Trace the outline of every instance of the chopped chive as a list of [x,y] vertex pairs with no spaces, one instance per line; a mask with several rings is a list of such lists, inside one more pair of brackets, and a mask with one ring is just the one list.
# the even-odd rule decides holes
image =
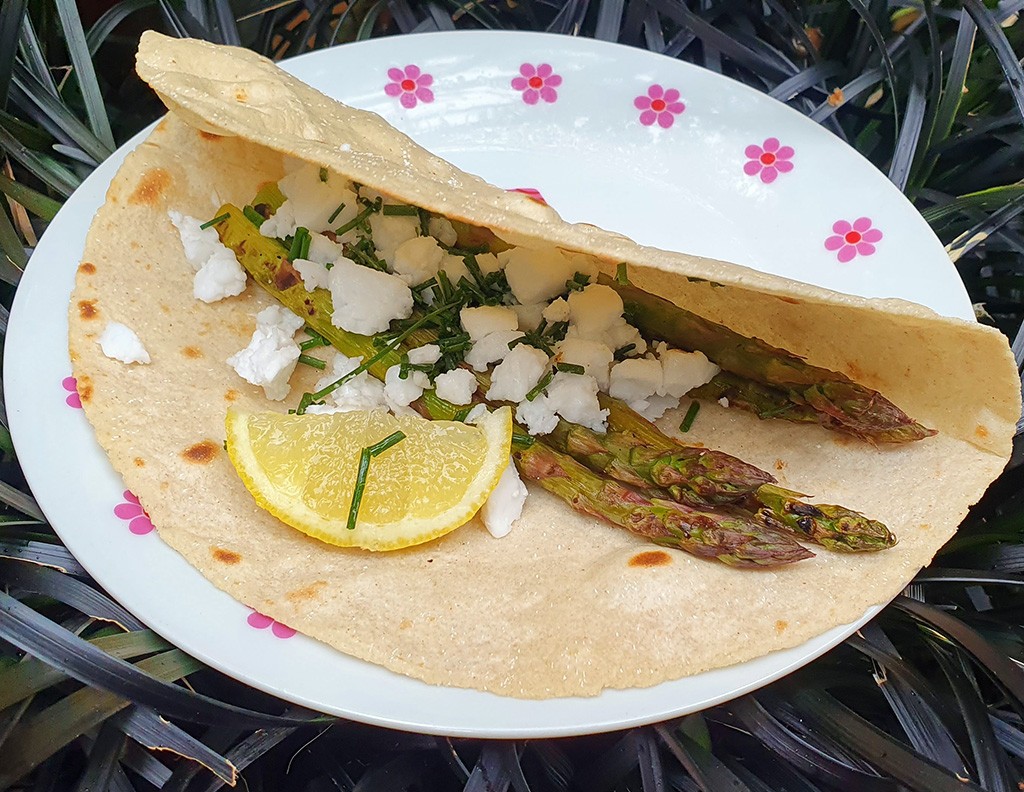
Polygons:
[[325,338],[315,331],[306,326],[305,331],[311,337],[299,344],[300,351],[304,352],[316,348],[329,345],[329,342]]
[[679,427],[679,430],[684,433],[689,431],[700,409],[700,403],[694,399],[691,403]]
[[632,351],[636,349],[636,343],[630,343],[615,350],[613,356],[615,361],[622,361],[626,359]]
[[296,409],[294,410],[288,410],[289,414],[295,414],[300,415],[305,414],[305,410],[311,405],[324,403],[322,399],[318,400],[315,394],[306,391],[302,396]]
[[617,265],[616,275],[615,277],[617,282],[622,285],[629,285],[629,282],[627,270],[627,262],[622,262]]
[[565,288],[571,291],[582,291],[590,282],[590,277],[584,273],[576,272],[571,279],[566,281]]
[[514,430],[512,434],[511,443],[513,447],[527,448],[533,445],[535,441],[533,437],[520,431],[516,431]]
[[421,208],[416,210],[418,211],[420,231],[421,236],[430,236],[429,231],[429,227],[430,213]]
[[328,224],[333,223],[337,216],[342,212],[346,205],[343,201],[339,205],[330,216],[328,219]]
[[378,211],[377,204],[374,203],[367,206],[351,220],[338,228],[334,229],[334,233],[339,236],[344,234],[363,223],[369,216]]
[[576,374],[585,374],[585,368],[581,365],[561,362],[555,364],[555,369],[560,372]]
[[406,436],[403,432],[397,431],[373,445],[366,447],[361,450],[358,470],[347,525],[348,530],[355,529],[361,501],[366,484],[370,460],[402,441]]
[[544,390],[551,382],[554,375],[550,370],[538,383],[535,387],[528,392],[525,399],[532,402],[537,396],[541,394]]
[[218,216],[205,223],[200,226],[200,230],[205,230],[217,224],[230,218],[230,212]]
[[410,367],[410,361],[407,353],[403,353],[400,360],[399,367],[399,379],[404,380],[408,378]]
[[298,362],[320,370],[325,370],[326,364],[324,360],[304,354],[300,354],[298,358]]
[[289,251],[288,258],[291,262],[301,257],[301,254],[304,242],[304,238],[309,236],[308,228],[303,227],[298,227],[295,232]]
[[243,208],[243,215],[258,228],[261,226],[265,219],[256,209],[248,205]]
[[319,170],[319,177],[320,181],[326,183],[328,180],[329,174],[327,168],[321,167]]
[[417,207],[409,205],[402,205],[397,204],[393,205],[384,205],[382,208],[382,214],[386,216],[418,216],[419,212]]
[[303,237],[299,253],[299,259],[308,259],[312,236],[307,232]]

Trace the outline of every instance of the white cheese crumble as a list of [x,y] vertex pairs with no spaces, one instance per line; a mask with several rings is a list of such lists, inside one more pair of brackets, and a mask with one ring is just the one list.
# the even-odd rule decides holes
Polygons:
[[246,273],[238,262],[234,252],[222,244],[215,228],[201,229],[203,222],[193,217],[171,210],[167,214],[178,231],[186,257],[196,272],[193,282],[193,296],[207,303],[213,302],[243,293],[246,286]]
[[518,329],[518,316],[512,308],[499,306],[484,306],[472,308],[463,308],[460,312],[460,321],[463,328],[469,335],[471,341],[475,342],[479,341],[489,334],[504,331],[514,331]]
[[441,351],[439,346],[435,344],[426,344],[419,347],[409,350],[407,354],[410,363],[418,365],[422,365],[427,364],[431,365],[437,362],[441,356]]
[[419,221],[416,216],[386,215],[375,213],[369,216],[369,223],[373,240],[378,254],[390,267],[394,268],[396,251],[404,243],[415,238],[419,235]]
[[568,302],[563,298],[557,298],[550,303],[542,310],[542,315],[549,323],[564,322],[568,322],[570,317],[570,311]]
[[642,358],[624,360],[613,366],[610,373],[609,395],[629,403],[643,400],[658,393],[663,387],[663,375],[661,363],[657,360]]
[[431,216],[428,221],[427,230],[428,234],[435,238],[443,244],[450,247],[456,244],[458,239],[458,235],[452,223],[446,218],[435,216]]
[[109,321],[98,339],[103,354],[109,358],[128,364],[135,363],[147,364],[151,362],[150,356],[136,333],[126,325],[113,321]]
[[548,405],[554,409],[556,413],[567,421],[581,425],[601,433],[606,432],[608,411],[600,408],[597,395],[599,388],[596,380],[593,376],[558,372],[546,389]]
[[577,270],[577,264],[567,259],[557,248],[551,247],[538,250],[522,247],[515,247],[498,254],[498,260],[504,267],[506,279],[515,298],[522,304],[527,304],[550,300],[566,292],[566,281],[572,279]]
[[399,278],[388,273],[361,266],[341,256],[328,273],[328,281],[333,303],[332,323],[341,329],[364,335],[373,335],[387,330],[391,320],[409,318],[413,309],[413,297],[409,286]]
[[[278,187],[286,199],[278,210],[260,226],[260,233],[266,236],[283,238],[293,234],[298,227],[305,227],[314,235],[322,231],[342,226],[356,216],[362,208],[359,204],[351,183],[340,175],[328,172],[326,181],[322,180],[320,167],[314,164],[303,163],[279,180]],[[338,207],[343,204],[343,209],[331,220]],[[347,235],[341,238],[349,242]]]
[[432,236],[412,238],[404,242],[395,249],[392,266],[394,273],[410,286],[418,285],[436,275],[445,254]]
[[547,434],[554,430],[558,422],[558,418],[552,405],[544,394],[540,394],[531,401],[524,400],[517,405],[515,416],[517,421],[526,427],[529,434],[534,436]]
[[400,408],[407,408],[410,404],[421,396],[423,392],[429,385],[429,381],[425,373],[417,371],[408,371],[405,379],[400,378],[401,366],[396,364],[385,371],[384,396],[387,403],[398,414],[402,413]]
[[292,264],[294,268],[299,274],[302,279],[303,285],[307,292],[311,292],[316,288],[329,288],[329,271],[324,264],[315,261],[302,259],[296,259]]
[[475,342],[465,356],[465,362],[471,366],[477,371],[485,371],[490,363],[502,361],[510,353],[509,344],[516,339],[521,337],[521,333],[516,329],[511,330],[502,330],[489,333]]
[[457,405],[465,405],[470,403],[478,385],[476,378],[472,371],[464,368],[458,368],[438,375],[434,381],[436,395],[440,398]]
[[303,319],[280,305],[271,305],[256,314],[256,328],[248,346],[229,358],[227,362],[244,379],[251,384],[262,386],[268,399],[277,401],[284,400],[290,389],[289,379],[294,369],[300,353],[299,345],[294,341],[294,335],[304,324]]
[[307,255],[307,260],[326,265],[333,262],[343,254],[342,245],[332,241],[322,234],[316,233],[312,233],[310,239],[310,243]]
[[569,320],[577,329],[581,338],[598,339],[621,320],[623,311],[623,302],[617,292],[605,285],[592,284],[579,291],[573,291],[568,296]]
[[701,352],[686,352],[670,348],[663,342],[657,345],[657,353],[662,365],[663,373],[663,384],[658,395],[672,396],[678,399],[694,388],[706,384],[721,371],[720,367],[712,362]]
[[497,485],[480,510],[480,516],[489,533],[496,538],[502,538],[508,534],[516,521],[521,515],[528,491],[519,476],[515,466],[511,458]]
[[543,313],[546,307],[546,303],[535,303],[527,305],[516,304],[511,306],[518,318],[518,326],[521,331],[533,331],[539,326],[543,318]]
[[526,344],[518,344],[493,371],[491,375],[491,383],[486,395],[488,400],[518,402],[523,401],[528,393],[536,386],[548,367],[548,356],[542,351]]
[[556,359],[561,362],[583,366],[586,374],[594,377],[602,391],[607,391],[609,384],[609,370],[614,358],[613,350],[603,343],[582,338],[567,338],[557,344],[556,349]]
[[440,268],[448,277],[452,284],[457,285],[464,276],[466,278],[472,282],[473,280],[469,270],[466,266],[463,258],[449,253],[446,253],[442,258]]
[[[364,371],[344,383],[325,397],[323,405],[311,405],[305,409],[307,413],[320,414],[361,410],[388,409],[384,396],[384,384]],[[336,352],[330,364],[330,371],[317,381],[313,391],[319,391],[358,368],[364,361],[360,358],[351,358]]]

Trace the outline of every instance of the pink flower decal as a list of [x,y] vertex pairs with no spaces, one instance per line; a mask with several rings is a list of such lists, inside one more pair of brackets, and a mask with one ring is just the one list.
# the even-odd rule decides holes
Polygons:
[[76,378],[70,376],[62,379],[62,388],[69,393],[64,400],[69,407],[76,409],[82,409],[82,404],[81,399],[77,391],[77,382]]
[[390,68],[387,73],[391,81],[385,87],[385,93],[391,97],[398,97],[402,106],[408,109],[415,108],[418,102],[429,103],[434,102],[434,94],[429,88],[433,81],[432,75],[422,72],[418,66],[409,64],[404,69]]
[[761,181],[767,184],[772,183],[780,173],[787,173],[793,170],[794,166],[792,159],[795,153],[793,148],[789,146],[781,146],[778,138],[770,137],[764,141],[762,146],[750,145],[746,147],[745,154],[749,161],[744,164],[744,172],[748,175],[752,176],[760,174]]
[[543,205],[548,205],[548,203],[539,191],[533,188],[512,188],[507,191],[509,191],[522,193],[531,199]]
[[548,63],[542,63],[535,66],[529,63],[523,63],[520,67],[520,76],[513,78],[511,82],[511,87],[516,90],[522,92],[522,100],[529,105],[536,105],[540,99],[548,103],[553,103],[559,98],[556,90],[562,83],[562,76],[553,73],[553,68]]
[[119,518],[127,522],[129,531],[136,535],[144,535],[153,531],[154,527],[148,515],[140,504],[138,499],[130,490],[125,490],[123,494],[124,502],[115,506],[113,512]]
[[647,90],[646,95],[637,96],[634,100],[634,106],[641,111],[639,118],[640,123],[646,126],[650,126],[656,123],[663,128],[670,128],[675,120],[675,116],[681,114],[685,109],[684,103],[680,101],[680,92],[674,88],[664,89],[660,84],[652,84]]
[[837,258],[840,263],[847,263],[859,255],[866,256],[874,254],[876,250],[875,244],[882,240],[883,234],[878,228],[873,228],[871,219],[867,217],[860,217],[852,223],[844,220],[836,221],[831,228],[834,234],[828,237],[823,244],[828,251],[838,251]]
[[283,639],[290,638],[296,634],[296,630],[278,622],[270,617],[258,612],[254,610],[247,618],[247,622],[251,627],[262,630],[270,627],[273,635],[278,638]]

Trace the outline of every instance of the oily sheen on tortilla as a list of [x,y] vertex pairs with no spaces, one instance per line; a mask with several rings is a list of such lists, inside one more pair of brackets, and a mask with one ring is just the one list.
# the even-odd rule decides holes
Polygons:
[[[648,248],[592,226],[566,224],[551,209],[483,182],[430,154],[376,116],[332,101],[251,52],[146,33],[139,54],[138,71],[172,111],[121,167],[92,226],[69,310],[71,356],[85,412],[113,465],[146,508],[161,537],[213,583],[237,599],[347,654],[431,683],[526,698],[594,695],[604,689],[649,686],[794,646],[895,596],[947,539],[1007,460],[1020,401],[1015,367],[1005,340],[993,329],[937,315],[913,303],[861,299],[774,277],[731,264]],[[339,548],[308,538],[257,508],[222,449],[226,408],[287,410],[320,373],[299,367],[289,399],[271,403],[224,362],[246,344],[268,295],[251,283],[242,295],[207,305],[192,298],[192,273],[168,210],[209,218],[223,202],[248,203],[261,183],[283,175],[283,154],[307,160],[412,204],[487,228],[510,243],[533,247],[553,245],[594,258],[608,274],[624,261],[634,284],[735,329],[797,353],[877,389],[939,434],[913,444],[878,447],[812,426],[769,421],[707,403],[687,438],[731,453],[774,473],[783,485],[882,519],[900,537],[897,547],[875,554],[837,555],[815,547],[817,557],[770,571],[741,570],[656,548],[629,533],[573,511],[556,498],[533,486],[522,517],[508,537],[494,540],[476,519],[439,541],[387,554]],[[104,357],[96,340],[109,320],[135,329],[153,362],[129,365]],[[674,433],[680,414],[671,411],[660,425]]]

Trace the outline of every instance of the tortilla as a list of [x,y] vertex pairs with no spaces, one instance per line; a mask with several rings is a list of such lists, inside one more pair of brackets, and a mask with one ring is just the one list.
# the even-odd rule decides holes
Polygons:
[[[173,110],[119,170],[90,232],[70,307],[70,349],[83,407],[112,463],[148,512],[161,537],[220,589],[271,617],[355,657],[431,683],[527,698],[594,695],[604,689],[649,686],[798,644],[893,597],[937,551],[1006,462],[1020,403],[1016,366],[1000,333],[902,301],[859,299],[712,260],[648,248],[592,226],[566,224],[552,209],[469,176],[420,148],[376,116],[337,104],[249,51],[143,35],[137,69]],[[576,513],[534,486],[522,518],[508,537],[496,541],[475,521],[434,543],[385,554],[332,547],[306,537],[258,509],[222,451],[226,407],[286,410],[320,373],[310,370],[282,406],[240,379],[223,361],[246,344],[257,313],[270,299],[251,283],[243,295],[208,305],[192,299],[192,273],[167,210],[211,218],[222,202],[248,203],[262,182],[281,177],[283,153],[309,161],[410,203],[487,228],[510,243],[533,247],[553,245],[594,258],[609,275],[625,260],[633,284],[879,390],[939,435],[910,445],[878,447],[812,426],[769,421],[707,403],[687,438],[732,453],[777,475],[782,485],[857,509],[888,524],[901,540],[895,548],[876,554],[839,556],[816,548],[816,558],[767,571],[740,570],[657,548],[619,529]],[[135,329],[153,358],[150,365],[126,365],[104,357],[96,341],[108,319]],[[670,412],[660,424],[672,433],[680,416]]]

